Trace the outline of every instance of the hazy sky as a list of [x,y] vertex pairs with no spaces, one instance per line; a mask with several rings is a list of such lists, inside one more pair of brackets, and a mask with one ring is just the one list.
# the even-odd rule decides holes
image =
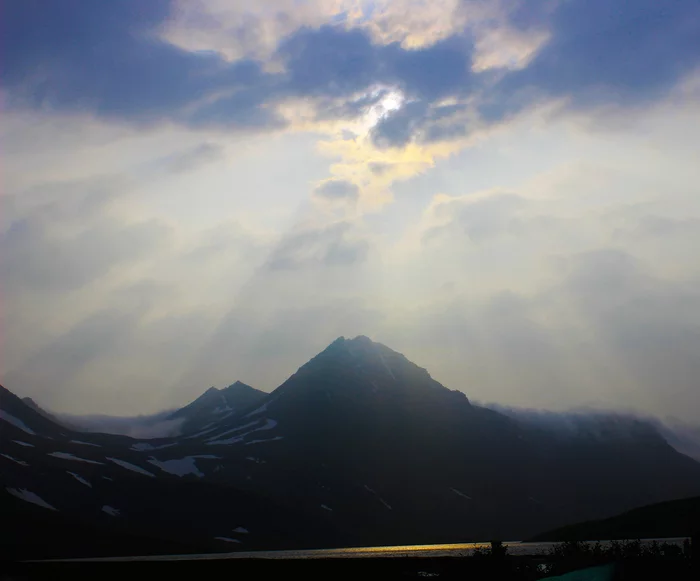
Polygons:
[[698,0],[309,0],[116,0],[0,1],[1,164],[2,384],[60,412],[133,414],[180,406],[213,384],[221,388],[239,379],[268,392],[339,335],[367,335],[403,353],[443,383],[477,400],[555,409],[592,405],[697,421],[700,405],[700,9]]

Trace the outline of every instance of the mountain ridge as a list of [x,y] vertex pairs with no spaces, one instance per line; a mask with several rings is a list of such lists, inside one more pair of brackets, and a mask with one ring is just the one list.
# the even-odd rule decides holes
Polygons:
[[[0,397],[0,465],[0,498],[53,510],[128,531],[136,530],[189,546],[208,546],[214,551],[239,549],[414,544],[524,538],[578,521],[607,517],[649,503],[700,495],[700,464],[677,452],[660,435],[642,430],[622,438],[604,425],[563,438],[470,402],[463,392],[448,389],[398,352],[360,335],[354,339],[338,338],[268,394],[237,382],[222,390],[209,389],[193,402],[198,420],[181,436],[146,440],[106,434],[71,433],[37,413],[14,395]],[[229,410],[223,409],[222,394],[252,394],[252,400]]]

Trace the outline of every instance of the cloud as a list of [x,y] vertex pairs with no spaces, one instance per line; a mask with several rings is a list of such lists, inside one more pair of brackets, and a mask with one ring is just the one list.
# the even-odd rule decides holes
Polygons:
[[[21,364],[7,371],[4,381],[9,386],[20,386],[31,393],[52,386],[59,390],[74,381],[84,368],[98,359],[117,349],[120,343],[127,342],[133,333],[138,316],[136,312],[122,312],[117,309],[106,308],[101,311],[87,316],[61,335],[50,338],[46,344]],[[47,401],[48,408],[54,407],[54,401]],[[54,393],[51,397],[61,397],[61,393]]]
[[430,243],[443,237],[458,237],[464,234],[472,243],[479,243],[489,238],[511,232],[516,232],[518,227],[517,218],[519,211],[528,205],[528,201],[523,197],[513,193],[505,192],[489,192],[488,195],[470,196],[455,198],[444,196],[437,199],[430,210],[432,217],[440,224],[430,227],[424,234],[424,242]]
[[[700,28],[696,1],[680,0],[667,6],[652,0],[630,3],[618,0],[516,3],[516,10],[489,12],[469,2],[463,10],[453,2],[441,12],[460,15],[458,28],[442,23],[422,41],[406,27],[399,34],[377,35],[384,25],[398,32],[397,22],[412,23],[412,10],[382,5],[373,11],[325,10],[315,3],[296,18],[288,5],[280,5],[279,14],[289,19],[277,28],[274,52],[263,58],[259,50],[244,50],[242,58],[230,61],[214,50],[186,50],[157,33],[183,14],[183,4],[155,0],[146,7],[135,0],[121,0],[98,6],[89,1],[76,0],[60,7],[33,2],[6,1],[2,80],[11,106],[47,110],[89,111],[103,117],[147,124],[167,120],[187,125],[254,131],[284,128],[287,122],[278,113],[278,105],[290,99],[346,99],[346,104],[321,114],[345,116],[365,106],[360,94],[380,85],[400,90],[413,105],[410,113],[395,113],[378,132],[391,144],[405,144],[414,130],[424,132],[428,141],[452,139],[469,133],[470,122],[460,121],[458,129],[450,122],[431,129],[437,119],[456,112],[437,109],[445,98],[456,99],[459,107],[470,101],[487,121],[498,121],[544,100],[565,97],[575,107],[650,103],[658,99],[700,64]],[[485,39],[495,34],[504,42],[533,30],[534,37],[520,41],[516,68],[485,69],[483,62],[504,57],[483,56]],[[266,27],[265,15],[253,11],[251,19],[233,9],[243,20],[225,32],[244,43],[250,22]],[[205,29],[218,26],[203,7],[200,21]],[[282,71],[264,70],[265,59],[280,63]],[[195,10],[185,9],[185,19],[196,22]],[[478,68],[473,65],[477,56],[482,60]]]
[[79,430],[89,432],[96,432],[123,435],[138,439],[148,439],[174,437],[180,435],[184,418],[176,419],[167,419],[174,410],[168,410],[157,414],[129,417],[112,416],[95,414],[89,415],[57,414],[57,417]]
[[10,293],[25,290],[47,293],[69,291],[85,286],[122,264],[142,259],[159,247],[167,240],[169,232],[167,227],[155,221],[145,221],[128,224],[107,218],[91,223],[83,229],[63,235],[38,219],[26,218],[13,223],[0,239],[9,256],[2,264],[3,277]]
[[169,156],[162,162],[165,167],[174,173],[187,173],[195,170],[206,164],[221,160],[224,156],[224,148],[220,144],[210,143],[203,143],[199,145]]
[[[172,3],[167,0],[155,0],[146,6],[136,0],[120,0],[98,5],[88,0],[78,0],[61,4],[10,0],[3,5],[3,66],[0,78],[8,95],[7,104],[12,107],[60,111],[88,111],[107,118],[128,120],[139,123],[151,123],[166,119],[192,124],[204,125],[218,121],[230,126],[259,127],[267,122],[276,123],[275,119],[259,107],[264,100],[262,92],[269,88],[258,65],[250,60],[229,64],[213,53],[189,52],[158,39],[154,32],[169,16]],[[198,101],[208,97],[215,100],[197,108]],[[216,98],[222,91],[239,93]],[[191,113],[186,110],[187,106],[196,108]],[[252,97],[251,86],[258,96]]]
[[344,267],[363,262],[367,257],[369,249],[369,244],[366,240],[359,238],[353,230],[353,225],[345,220],[325,227],[304,229],[284,237],[271,254],[267,262],[267,267],[271,270],[292,270],[311,267]]
[[538,409],[505,406],[493,403],[478,404],[509,416],[517,421],[529,426],[544,430],[557,437],[566,439],[598,437],[603,434],[607,437],[629,438],[642,433],[657,434],[679,452],[700,461],[700,427],[671,420],[663,420],[653,416],[622,412],[580,409],[556,412]]
[[355,184],[346,180],[332,179],[324,182],[314,190],[314,195],[322,199],[330,201],[356,201],[359,196],[359,187]]
[[500,117],[532,103],[533,99],[548,97],[566,97],[573,108],[589,108],[604,105],[629,106],[649,103],[660,99],[681,80],[700,65],[700,7],[692,0],[681,0],[668,4],[647,0],[630,3],[620,0],[576,0],[558,3],[556,8],[548,14],[541,11],[548,3],[544,0],[539,2],[523,2],[521,9],[514,13],[514,22],[521,27],[540,26],[543,21],[547,23],[551,33],[548,41],[524,69],[504,76],[484,108],[491,118]]

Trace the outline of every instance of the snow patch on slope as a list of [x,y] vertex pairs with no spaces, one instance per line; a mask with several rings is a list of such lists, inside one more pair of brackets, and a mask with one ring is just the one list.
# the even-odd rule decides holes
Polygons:
[[14,416],[5,411],[0,408],[0,419],[5,421],[28,434],[33,435],[37,434],[22,421]]
[[102,447],[101,445],[93,443],[77,440],[70,440],[70,444],[71,443],[82,445],[97,447]]
[[271,430],[277,426],[277,421],[271,419],[267,419],[264,425],[259,427],[240,434],[231,438],[225,439],[219,439],[212,441],[208,441],[206,445],[225,445],[237,443],[242,441],[246,437],[254,432]]
[[248,534],[249,532],[246,528],[242,527],[238,527],[232,530],[234,531],[231,532],[242,534]]
[[50,456],[66,460],[78,461],[92,464],[103,465],[104,463],[102,462],[86,459],[75,456],[71,453],[59,452],[53,452],[48,454]]
[[21,460],[19,460],[9,455],[2,453],[4,454],[0,454],[0,456],[5,457],[5,458],[18,464],[24,466],[28,466],[30,465],[26,462]]
[[33,504],[52,510],[58,510],[52,506],[42,499],[36,494],[26,489],[17,489],[9,487],[5,489],[12,495],[20,499]]
[[226,431],[209,438],[209,440],[214,440],[233,433],[239,432],[246,429],[259,424],[261,420],[255,420],[243,425]]
[[151,444],[143,442],[139,442],[131,446],[131,450],[138,451],[151,451],[163,449],[176,445],[175,443],[171,443],[158,446],[155,446]]
[[371,493],[389,510],[393,510],[391,505],[390,505],[374,490],[367,485],[365,483],[364,487],[367,491]]
[[205,475],[196,467],[195,459],[203,458],[206,459],[219,459],[220,457],[212,455],[197,455],[195,456],[188,456],[183,458],[160,461],[154,458],[150,458],[148,462],[159,468],[163,471],[181,477],[187,474],[192,474],[200,478]]
[[277,436],[272,438],[266,439],[260,439],[252,440],[248,442],[245,443],[245,445],[249,445],[267,442],[271,442],[284,439],[284,437],[282,436]]
[[155,477],[155,475],[137,466],[126,461],[114,458],[109,457],[105,458],[124,468],[140,474],[142,474],[151,477]]
[[91,483],[79,475],[75,473],[69,471],[65,471],[70,475],[73,476],[77,481],[91,488],[93,488],[92,487]]
[[218,536],[213,539],[217,540],[234,543],[240,543],[243,542],[237,539],[230,538],[228,537]]
[[212,432],[216,431],[216,427],[205,430],[199,432],[199,433],[189,436],[188,436],[184,439],[192,439],[201,437]]
[[101,510],[111,516],[115,517],[120,515],[120,511],[117,509],[108,505],[104,505]]
[[472,497],[469,496],[458,490],[454,488],[450,488],[451,491],[460,496],[468,500],[472,500]]
[[34,447],[34,445],[29,443],[17,440],[13,440],[13,442],[19,445],[26,447]]

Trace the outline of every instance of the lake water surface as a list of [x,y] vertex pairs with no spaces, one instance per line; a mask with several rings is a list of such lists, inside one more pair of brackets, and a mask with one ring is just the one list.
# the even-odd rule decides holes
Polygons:
[[[157,556],[100,558],[88,559],[70,559],[65,561],[79,561],[84,562],[95,561],[177,561],[240,559],[308,559],[349,558],[442,557],[457,557],[470,556],[478,549],[490,549],[490,542],[477,543],[446,544],[430,545],[408,545],[373,547],[303,550],[267,551],[173,555]],[[510,555],[530,555],[547,554],[551,548],[561,543],[551,542],[515,542],[503,542]],[[640,540],[643,545],[655,542],[672,544],[682,546],[685,538],[669,538],[665,539],[650,539]],[[611,541],[601,541],[601,545],[606,546],[610,545]]]

